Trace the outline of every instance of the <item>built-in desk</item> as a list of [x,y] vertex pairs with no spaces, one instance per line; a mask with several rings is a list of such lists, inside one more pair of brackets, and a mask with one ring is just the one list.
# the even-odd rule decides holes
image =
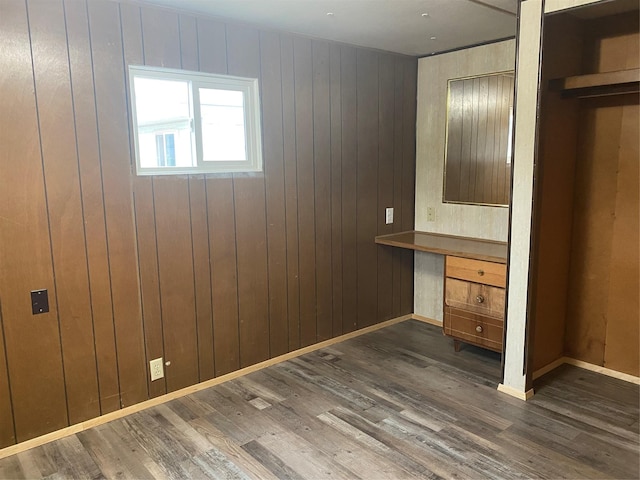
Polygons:
[[416,231],[410,231],[375,237],[375,243],[385,245],[444,255],[445,260],[443,333],[454,338],[454,346],[459,349],[460,341],[473,344],[496,351],[502,352],[503,342],[506,276],[507,244],[502,242]]
[[477,239],[473,238],[417,231],[408,231],[375,237],[375,243],[380,244],[439,254],[506,264],[507,254],[507,244],[503,242]]

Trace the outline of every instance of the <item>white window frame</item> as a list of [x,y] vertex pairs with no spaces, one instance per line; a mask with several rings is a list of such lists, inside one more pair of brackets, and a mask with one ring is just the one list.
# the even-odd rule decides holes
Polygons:
[[[172,175],[217,173],[263,172],[261,122],[258,79],[154,67],[129,65],[129,84],[132,125],[135,145],[136,171],[137,176],[152,175]],[[195,154],[195,165],[190,167],[179,166],[173,167],[141,167],[135,89],[135,78],[142,78],[189,82],[192,149],[192,160]],[[246,161],[204,161],[199,92],[199,88],[224,89],[242,92],[244,100],[244,114]]]

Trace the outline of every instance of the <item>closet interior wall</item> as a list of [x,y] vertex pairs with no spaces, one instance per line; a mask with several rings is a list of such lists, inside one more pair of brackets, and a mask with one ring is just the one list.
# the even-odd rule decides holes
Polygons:
[[638,268],[639,221],[638,118],[638,93],[575,98],[549,87],[549,80],[571,76],[639,68],[638,10],[593,19],[587,7],[571,13],[548,15],[544,23],[543,67],[538,178],[535,221],[536,228],[534,301],[533,372],[565,355],[580,360],[632,375],[639,376],[639,319],[638,294],[640,290]]

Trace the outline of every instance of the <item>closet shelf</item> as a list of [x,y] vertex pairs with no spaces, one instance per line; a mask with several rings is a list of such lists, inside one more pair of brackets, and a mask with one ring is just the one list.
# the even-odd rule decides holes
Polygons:
[[611,72],[588,74],[555,79],[551,80],[549,85],[552,90],[557,91],[561,91],[563,96],[573,98],[582,98],[624,94],[640,92],[640,68],[629,69]]

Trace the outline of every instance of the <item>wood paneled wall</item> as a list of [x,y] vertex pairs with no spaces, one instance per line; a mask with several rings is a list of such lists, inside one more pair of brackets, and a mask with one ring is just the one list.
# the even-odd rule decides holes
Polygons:
[[513,73],[487,75],[449,81],[447,108],[447,137],[443,201],[450,202],[508,205],[511,174],[511,161],[507,156],[509,139],[510,117],[513,113],[513,96],[514,80]]
[[[102,0],[6,0],[0,3],[0,89],[0,316],[0,447],[10,445],[261,361],[413,310],[413,254],[375,246],[373,236],[414,228],[416,59],[242,26],[157,8]],[[265,173],[252,174],[137,177],[131,172],[134,152],[129,112],[127,68],[129,64],[159,66],[260,78]],[[29,291],[48,288],[51,312],[32,316]],[[163,380],[149,382],[148,361],[159,356],[170,362]],[[395,206],[395,224],[384,224],[384,207]]]

